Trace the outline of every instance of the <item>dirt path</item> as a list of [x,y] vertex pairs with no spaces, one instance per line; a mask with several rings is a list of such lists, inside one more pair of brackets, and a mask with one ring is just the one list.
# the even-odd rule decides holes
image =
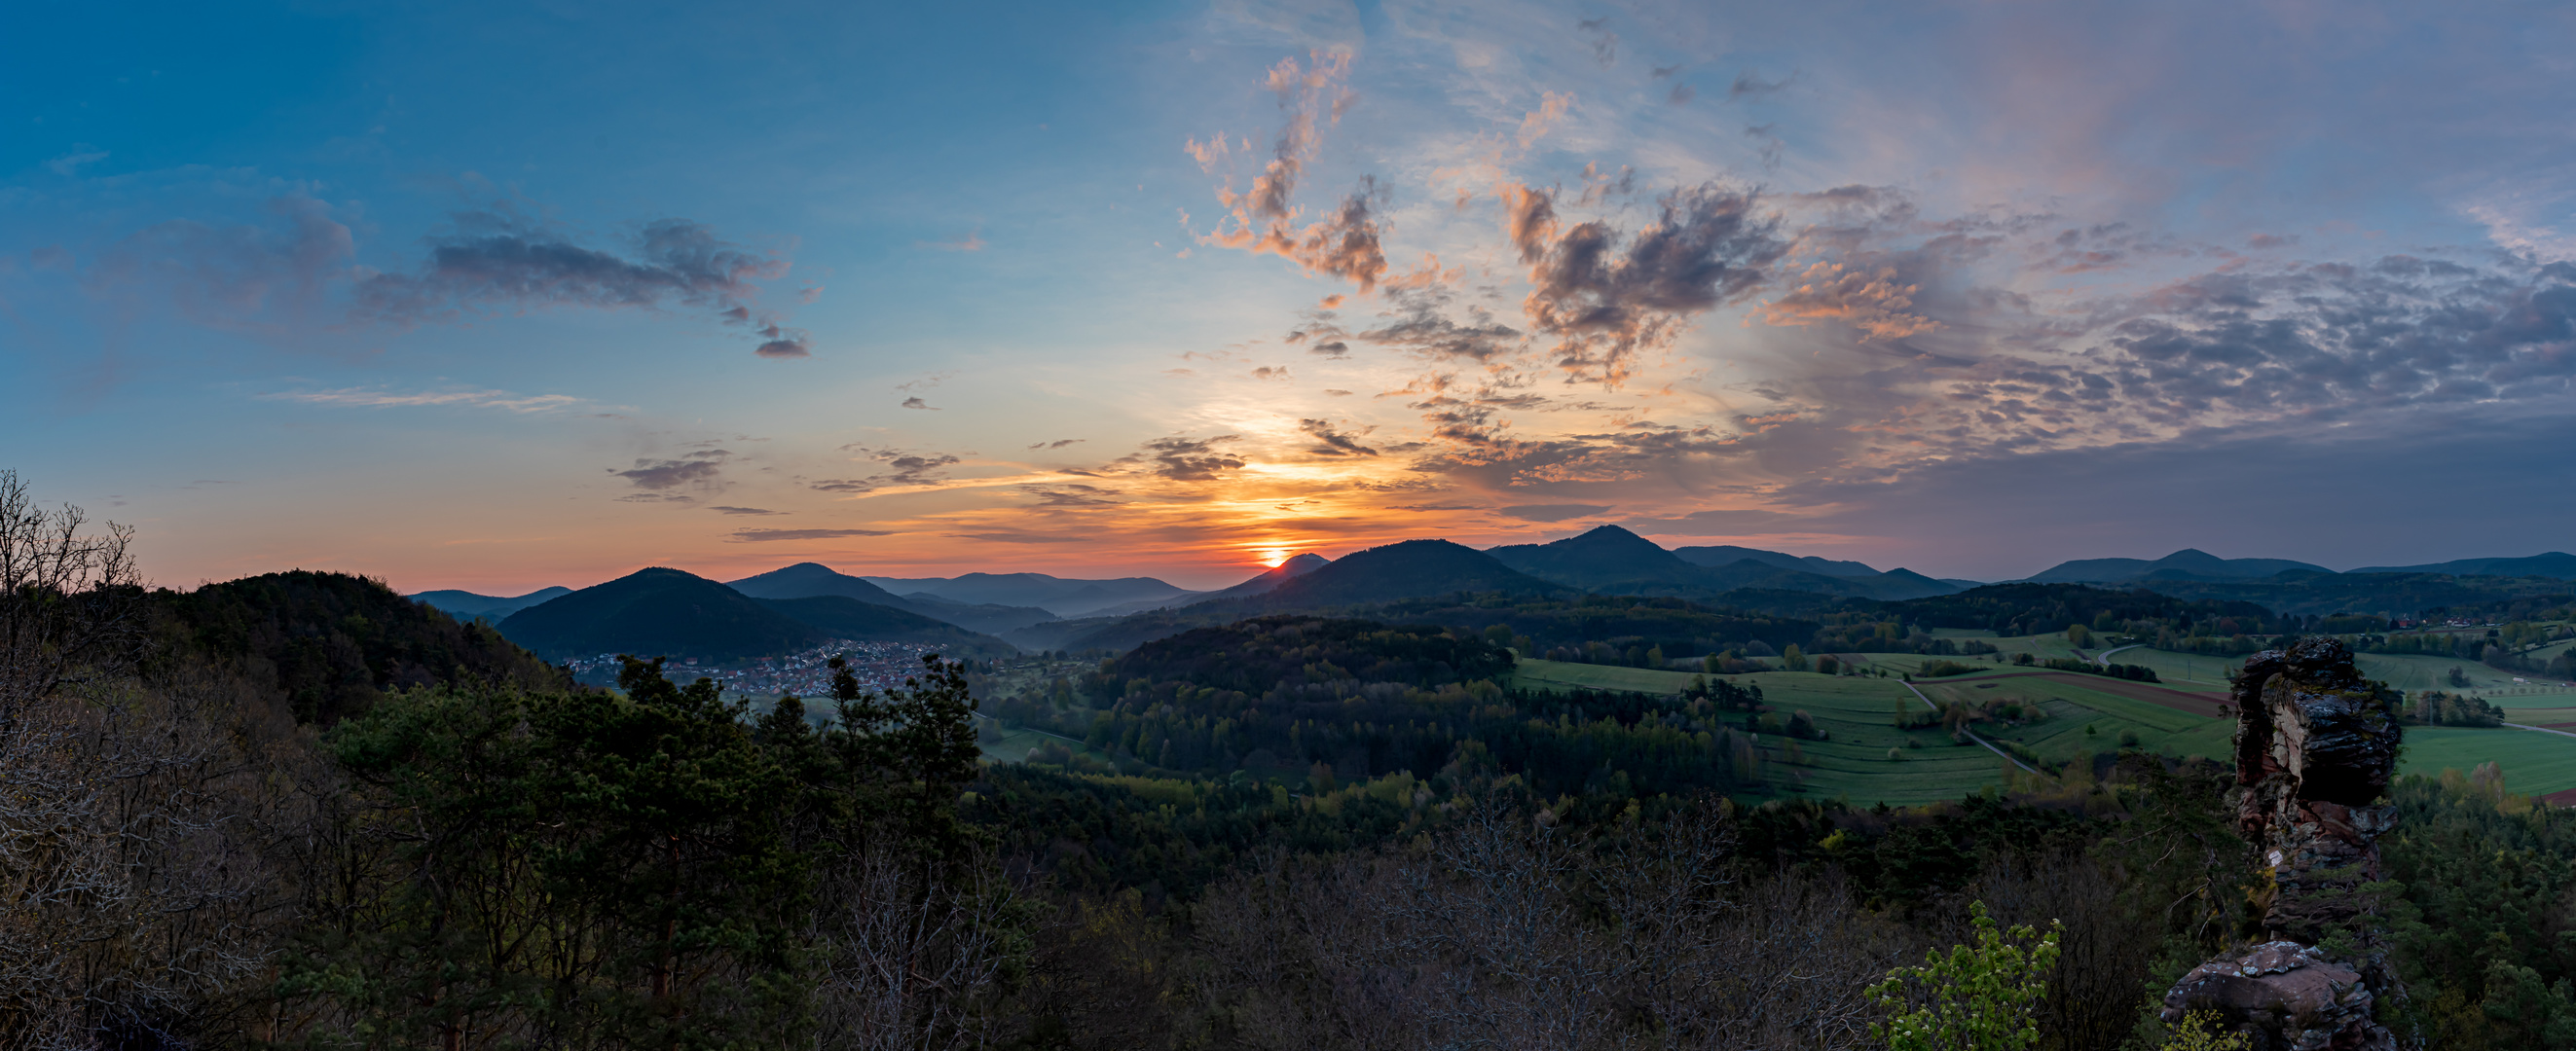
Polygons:
[[[1963,727],[1959,731],[1976,743],[1983,746],[2025,772],[2035,774],[2039,772],[2012,755]],[[1929,708],[1936,712],[1942,710],[1910,682],[1900,682]]]
[[2186,713],[2210,717],[2223,717],[2223,695],[2196,694],[2151,684],[2071,672],[2041,670],[2000,673],[1953,680],[1931,679],[1923,682],[1936,685],[1952,682],[1980,682],[2004,678],[2043,677],[2073,686],[2155,704]]

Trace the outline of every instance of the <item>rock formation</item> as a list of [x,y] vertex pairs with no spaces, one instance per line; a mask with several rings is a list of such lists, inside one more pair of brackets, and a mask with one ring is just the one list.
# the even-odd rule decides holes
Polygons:
[[2254,1037],[2254,1051],[2395,1050],[2414,1045],[2374,1019],[2376,1009],[2405,995],[2392,970],[2377,926],[2377,901],[2363,886],[2383,878],[2376,840],[2394,824],[2394,807],[2380,803],[2392,776],[2401,731],[2394,715],[2395,695],[2360,677],[2348,648],[2321,636],[2249,657],[2231,693],[2239,721],[2236,737],[2238,823],[2247,840],[2257,848],[2259,873],[2268,883],[2262,920],[2266,941],[2196,967],[2168,992],[2161,1017],[2171,1024],[2196,1011],[2214,1012],[2227,1028]]

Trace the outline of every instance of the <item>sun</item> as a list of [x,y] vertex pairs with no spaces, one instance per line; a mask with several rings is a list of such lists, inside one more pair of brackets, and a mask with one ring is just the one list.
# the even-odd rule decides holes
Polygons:
[[1290,551],[1277,548],[1261,549],[1258,561],[1263,565],[1274,568],[1284,563],[1291,555]]

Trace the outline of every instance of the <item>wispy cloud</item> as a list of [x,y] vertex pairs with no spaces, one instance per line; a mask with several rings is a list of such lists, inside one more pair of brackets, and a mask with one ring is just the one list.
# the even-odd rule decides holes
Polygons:
[[894,535],[891,531],[863,529],[741,529],[732,534],[732,541],[750,543],[792,541],[804,541],[858,537],[873,537]]
[[733,455],[726,449],[712,449],[693,452],[679,459],[661,459],[639,458],[631,469],[608,471],[612,475],[626,479],[641,489],[661,492],[686,485],[704,487],[712,486],[720,480],[723,461]]
[[574,396],[555,394],[524,395],[500,390],[466,390],[406,392],[359,388],[268,392],[257,395],[261,399],[343,407],[374,408],[449,406],[498,409],[525,414],[531,414],[590,407],[592,403]]

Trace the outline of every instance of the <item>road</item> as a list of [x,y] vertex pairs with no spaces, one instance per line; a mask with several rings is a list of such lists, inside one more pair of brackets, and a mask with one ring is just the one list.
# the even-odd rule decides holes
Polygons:
[[2576,737],[2576,732],[2572,732],[2522,724],[2502,723],[2503,726],[2513,728],[2572,737]]
[[[1963,727],[1959,731],[1971,740],[1993,752],[2024,771],[2036,775],[2039,771],[2023,763],[2017,758]],[[1929,708],[1938,713],[1940,708],[1911,683],[1900,680],[1900,684],[1904,686]]]
[[2108,658],[2112,655],[2129,649],[2140,648],[2148,644],[2132,644],[2103,651],[2094,658],[2094,662],[2108,668],[2110,662]]

